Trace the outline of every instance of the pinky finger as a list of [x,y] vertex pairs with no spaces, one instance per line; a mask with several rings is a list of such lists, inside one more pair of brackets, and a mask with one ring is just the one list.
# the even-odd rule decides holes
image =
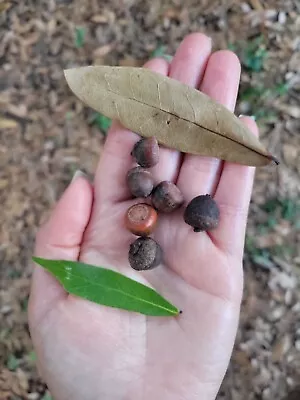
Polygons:
[[[254,178],[255,168],[227,162],[225,162],[216,192],[214,197],[220,208],[220,215],[221,215],[219,227],[212,235],[217,246],[224,251],[232,253],[241,256],[243,252],[246,226]],[[249,117],[241,117],[242,120],[254,134],[258,136],[258,129],[254,120]]]

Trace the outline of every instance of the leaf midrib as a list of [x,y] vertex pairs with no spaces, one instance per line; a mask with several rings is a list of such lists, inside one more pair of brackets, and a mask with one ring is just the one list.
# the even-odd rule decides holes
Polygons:
[[151,105],[141,101],[135,98],[130,97],[126,97],[123,95],[121,95],[108,88],[107,90],[111,92],[115,95],[120,97],[123,99],[129,99],[143,105],[147,105],[147,106],[164,113],[169,114],[182,120],[188,122],[192,124],[216,135],[218,135],[226,139],[245,147],[246,148],[263,157],[267,158],[269,160],[274,158],[270,154],[270,156],[263,154],[249,146],[250,145],[243,144],[236,140],[213,130],[203,126],[201,124],[194,122],[182,117],[175,114],[169,111],[163,110],[159,108],[156,106]]
[[[155,306],[163,310],[165,310],[169,312],[174,312],[169,308],[167,308],[149,301],[145,300],[130,294],[124,292],[120,290],[115,288],[111,288],[111,290],[124,295],[142,302],[146,304],[151,304],[149,305]],[[84,277],[76,274],[75,274],[72,270],[72,274],[77,278],[81,279],[85,282],[91,282]],[[106,288],[106,286],[102,284],[97,282],[98,281],[93,281],[93,284],[102,288]],[[144,286],[148,289],[153,290],[153,289],[145,285],[142,286]],[[64,264],[63,265],[64,270],[66,270],[66,268]],[[175,305],[174,308],[176,308]]]

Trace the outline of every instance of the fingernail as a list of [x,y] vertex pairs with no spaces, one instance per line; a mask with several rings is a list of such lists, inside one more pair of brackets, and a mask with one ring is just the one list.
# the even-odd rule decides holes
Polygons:
[[77,179],[77,178],[82,177],[87,178],[87,175],[83,172],[80,170],[76,170],[72,178],[71,183]]

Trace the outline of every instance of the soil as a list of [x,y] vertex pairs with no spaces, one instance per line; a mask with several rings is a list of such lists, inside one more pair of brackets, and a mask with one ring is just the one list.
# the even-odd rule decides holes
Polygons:
[[248,225],[244,262],[245,274],[245,289],[239,329],[231,363],[218,396],[218,400],[275,400],[300,398],[297,386],[300,381],[300,293],[299,289],[300,245],[299,201],[300,179],[300,6],[299,0],[215,0],[104,0],[39,0],[0,0],[0,201],[2,205],[0,216],[0,399],[51,399],[50,395],[37,372],[27,322],[27,305],[32,267],[31,262],[35,234],[78,168],[93,176],[106,136],[92,121],[95,115],[72,95],[64,80],[63,69],[88,64],[100,64],[140,66],[154,54],[172,55],[182,38],[189,32],[201,31],[213,36],[214,49],[231,48],[240,56],[242,63],[241,85],[236,113],[255,114],[259,123],[262,141],[281,161],[280,167],[261,168],[257,171]]

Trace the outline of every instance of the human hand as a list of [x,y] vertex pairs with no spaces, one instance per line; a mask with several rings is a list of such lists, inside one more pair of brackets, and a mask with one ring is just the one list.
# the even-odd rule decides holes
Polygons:
[[[132,165],[131,150],[139,136],[114,123],[108,135],[95,177],[93,186],[82,176],[77,176],[66,190],[49,219],[37,235],[35,255],[43,258],[78,260],[87,263],[116,269],[123,274],[151,286],[183,311],[179,317],[150,317],[117,309],[97,305],[66,293],[56,280],[42,268],[36,267],[34,272],[29,307],[30,330],[37,355],[39,369],[55,400],[77,399],[138,400],[215,399],[230,359],[238,323],[243,282],[242,261],[246,221],[253,182],[254,168],[224,162],[211,158],[181,154],[174,150],[161,147],[159,164],[152,169],[156,182],[171,180],[177,183],[187,203],[196,195],[209,193],[213,195],[220,209],[220,223],[218,229],[207,233],[194,233],[192,228],[184,223],[182,208],[170,215],[160,215],[154,237],[164,250],[164,264],[151,271],[138,272],[131,269],[127,259],[129,244],[135,239],[123,226],[125,212],[133,202],[126,185],[126,174]],[[154,59],[148,62],[146,67],[179,80],[204,92],[230,109],[234,109],[240,77],[240,65],[236,56],[228,51],[218,51],[211,55],[211,40],[201,34],[193,34],[186,37],[178,49],[170,65],[163,59]],[[255,135],[258,129],[252,119],[244,117],[244,121]]]

